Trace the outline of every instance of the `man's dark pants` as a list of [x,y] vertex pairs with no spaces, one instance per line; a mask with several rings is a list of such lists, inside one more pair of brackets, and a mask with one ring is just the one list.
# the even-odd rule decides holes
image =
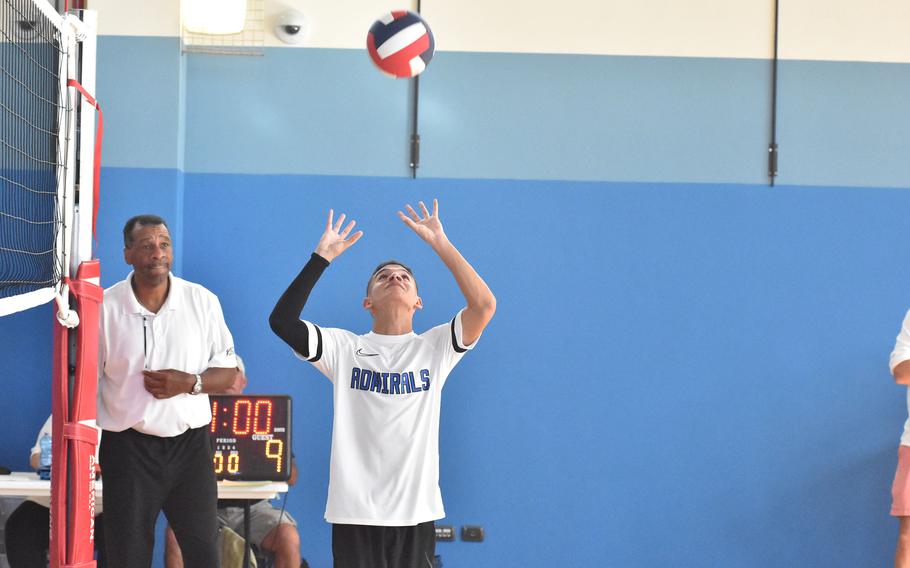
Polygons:
[[120,432],[103,431],[100,449],[100,459],[103,478],[103,499],[108,562],[118,568],[147,568],[151,567],[156,519],[162,509],[181,546],[186,568],[218,568],[220,563],[217,545],[217,485],[212,464],[212,451],[207,427],[189,430],[175,437],[160,437],[141,433],[131,429]]

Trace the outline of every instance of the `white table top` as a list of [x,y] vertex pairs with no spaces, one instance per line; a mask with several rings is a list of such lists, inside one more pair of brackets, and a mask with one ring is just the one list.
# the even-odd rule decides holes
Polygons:
[[[218,497],[222,499],[270,499],[289,490],[286,482],[256,481],[226,481],[218,481]],[[0,475],[0,496],[41,497],[49,498],[50,490],[50,480],[41,480],[35,472],[13,472],[8,475]],[[99,480],[96,484],[96,498],[100,498],[103,488],[103,481]]]

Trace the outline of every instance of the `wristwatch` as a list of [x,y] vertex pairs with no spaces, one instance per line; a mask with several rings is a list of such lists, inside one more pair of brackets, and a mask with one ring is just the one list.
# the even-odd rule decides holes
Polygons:
[[195,382],[191,391],[190,392],[191,395],[199,395],[202,391],[202,379],[200,374],[195,374]]

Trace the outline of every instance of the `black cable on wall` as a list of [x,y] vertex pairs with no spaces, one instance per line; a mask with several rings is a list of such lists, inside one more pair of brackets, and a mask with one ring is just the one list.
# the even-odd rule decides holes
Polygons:
[[768,173],[770,186],[774,187],[778,169],[778,147],[776,137],[777,116],[778,48],[779,8],[779,0],[775,0],[774,5],[774,47],[772,65],[771,122],[771,141],[768,148]]
[[[412,174],[412,179],[416,179],[417,170],[419,166],[420,138],[418,131],[418,114],[419,92],[419,75],[411,78],[412,90],[412,95],[411,99],[412,105],[412,131],[410,141],[410,166]],[[421,11],[421,1],[417,0],[417,14],[419,15]]]

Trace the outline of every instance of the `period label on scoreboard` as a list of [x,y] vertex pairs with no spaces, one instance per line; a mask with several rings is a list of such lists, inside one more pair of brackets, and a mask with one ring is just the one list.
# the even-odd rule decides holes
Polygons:
[[209,395],[212,414],[210,431],[213,448],[213,465],[217,479],[256,481],[287,481],[290,475],[291,435],[291,398],[286,395]]

